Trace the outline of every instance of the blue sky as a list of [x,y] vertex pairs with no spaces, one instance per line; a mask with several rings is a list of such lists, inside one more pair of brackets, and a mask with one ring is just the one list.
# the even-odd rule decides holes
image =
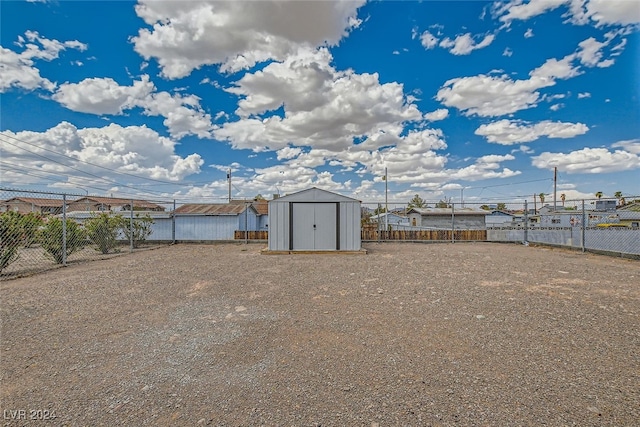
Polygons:
[[553,167],[558,167],[558,191],[570,199],[593,197],[594,193],[640,195],[640,3],[634,0],[455,1],[262,1],[245,2],[1,1],[0,113],[1,175],[2,187],[214,202],[227,198],[226,169],[232,169],[234,198],[287,193],[315,186],[371,202],[384,200],[384,170],[388,171],[389,200],[403,203],[416,194],[431,202],[450,197],[454,201],[519,201],[553,191]]

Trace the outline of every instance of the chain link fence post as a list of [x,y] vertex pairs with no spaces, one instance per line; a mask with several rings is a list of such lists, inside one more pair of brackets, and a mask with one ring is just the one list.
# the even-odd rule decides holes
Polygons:
[[130,201],[130,225],[129,223],[130,231],[129,235],[130,239],[130,253],[132,253],[134,248],[134,224],[133,209],[134,203],[133,199],[131,200]]
[[175,215],[176,205],[176,201],[174,198],[173,203],[173,209],[171,213],[172,223],[172,244],[176,244],[176,226]]
[[581,249],[583,253],[586,251],[586,240],[585,242],[586,234],[586,228],[588,225],[586,221],[585,202],[584,198],[581,202],[582,213],[581,230]]
[[62,222],[62,265],[65,266],[67,265],[67,228],[66,205],[66,194],[63,194],[62,213],[63,217]]
[[528,215],[528,203],[526,199],[524,202],[524,238],[523,243],[524,245],[528,245],[528,228],[529,224]]
[[454,243],[455,243],[455,210],[453,202],[451,205],[451,242]]

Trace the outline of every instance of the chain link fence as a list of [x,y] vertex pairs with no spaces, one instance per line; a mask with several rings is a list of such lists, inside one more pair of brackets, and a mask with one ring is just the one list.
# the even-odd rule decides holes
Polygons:
[[123,199],[59,193],[46,193],[0,189],[0,278],[7,278],[25,275],[73,263],[106,258],[150,246],[149,238],[153,232],[153,222],[152,213],[165,211],[169,206],[173,207],[173,201],[162,204],[147,200]]
[[531,244],[551,245],[636,258],[640,258],[640,195],[616,199],[563,200],[554,206],[543,202],[499,203],[452,203],[444,201],[424,202],[419,206],[376,203],[362,203],[362,241],[385,241],[389,240],[447,242],[476,241],[499,242],[518,242],[526,245]]
[[[0,188],[0,278],[14,277],[82,261],[102,259],[155,245],[182,242],[194,242],[267,240],[268,232],[268,212],[265,201],[234,201],[228,204],[177,204],[175,200],[146,200],[57,193],[44,193]],[[620,199],[564,200],[555,206],[538,202],[492,203],[453,203],[445,201],[423,202],[417,205],[392,203],[361,203],[361,237],[364,242],[400,241],[449,242],[477,241],[551,245],[632,257],[640,258],[640,196]]]

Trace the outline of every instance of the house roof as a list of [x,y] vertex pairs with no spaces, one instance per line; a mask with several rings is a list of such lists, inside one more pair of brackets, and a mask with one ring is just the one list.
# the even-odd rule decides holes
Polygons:
[[231,200],[230,204],[243,204],[250,203],[258,215],[268,215],[268,201],[263,199],[257,199],[252,201],[242,200]]
[[105,197],[90,196],[86,197],[83,197],[72,202],[75,203],[81,203],[85,201],[89,201],[94,203],[107,205],[112,206],[121,206],[130,205],[132,201],[134,208],[138,208],[155,209],[160,208],[164,209],[163,207],[155,203],[150,202],[145,200],[135,199],[129,199],[117,198]]
[[269,203],[288,202],[356,202],[360,202],[356,199],[350,198],[342,195],[315,187],[311,187],[311,188],[294,193],[269,201]]
[[177,208],[173,213],[177,214],[206,215],[238,215],[245,211],[245,204],[236,203],[226,204],[200,204],[193,203],[189,204],[185,204]]
[[635,202],[628,203],[623,206],[617,208],[617,210],[622,211],[631,211],[640,212],[640,202],[634,201]]
[[46,207],[63,207],[63,199],[34,198],[26,197],[14,197],[16,198],[9,199],[2,202],[2,204],[8,204],[14,202],[21,202],[31,204],[35,206]]
[[[430,216],[445,215],[450,216],[452,215],[452,208],[412,208],[406,213],[417,213],[423,216]],[[457,208],[453,210],[454,215],[471,215],[486,216],[489,212],[482,210],[478,210],[467,208]]]

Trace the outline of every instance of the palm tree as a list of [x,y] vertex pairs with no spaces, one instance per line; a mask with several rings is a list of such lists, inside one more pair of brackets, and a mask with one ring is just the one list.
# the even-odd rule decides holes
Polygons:
[[539,196],[541,204],[541,207],[544,203],[545,199],[545,193],[540,193]]
[[621,207],[624,203],[623,202],[624,198],[621,191],[616,191],[614,195],[615,198],[618,199],[618,203]]
[[566,195],[565,193],[562,193],[560,196],[562,204],[563,209],[565,205]]
[[601,191],[599,191],[595,193],[595,196],[598,200],[602,198],[603,194]]

